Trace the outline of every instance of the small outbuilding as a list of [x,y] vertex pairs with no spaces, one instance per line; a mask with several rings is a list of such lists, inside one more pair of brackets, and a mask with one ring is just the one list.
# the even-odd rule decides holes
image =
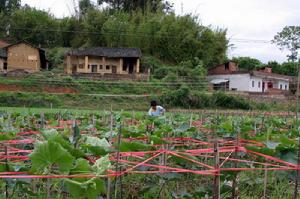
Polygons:
[[0,50],[0,71],[5,72],[18,71],[22,71],[30,73],[38,72],[42,69],[47,69],[48,63],[46,59],[45,52],[46,51],[29,43],[24,41],[23,41],[12,44],[6,45],[2,48]]
[[68,74],[108,74],[123,75],[138,74],[141,72],[140,67],[140,59],[142,56],[141,50],[137,48],[116,48],[100,47],[91,48],[72,50],[67,53],[65,57],[65,72]]

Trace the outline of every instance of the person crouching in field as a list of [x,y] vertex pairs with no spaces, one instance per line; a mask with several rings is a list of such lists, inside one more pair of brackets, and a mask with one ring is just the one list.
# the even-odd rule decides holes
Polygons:
[[150,115],[148,116],[156,117],[163,116],[165,114],[165,110],[162,106],[158,106],[156,101],[154,100],[152,101],[151,102],[151,107],[148,113]]

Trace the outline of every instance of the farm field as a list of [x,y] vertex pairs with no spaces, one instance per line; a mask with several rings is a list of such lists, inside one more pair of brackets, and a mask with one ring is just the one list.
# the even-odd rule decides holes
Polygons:
[[0,151],[0,198],[150,198],[255,198],[293,198],[296,177],[299,128],[299,123],[292,113],[271,113],[228,111],[204,111],[196,113],[170,113],[163,117],[155,118],[150,118],[141,112],[79,111],[74,111],[54,109],[31,109],[27,111],[21,108],[1,109],[0,122]]

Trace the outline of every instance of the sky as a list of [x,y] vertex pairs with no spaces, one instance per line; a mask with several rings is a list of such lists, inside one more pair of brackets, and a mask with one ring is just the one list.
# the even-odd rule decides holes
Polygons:
[[[175,12],[180,15],[185,14],[191,14],[199,16],[200,22],[203,25],[210,26],[213,28],[223,28],[228,30],[228,38],[230,38],[233,46],[228,53],[229,57],[236,56],[248,56],[259,59],[263,62],[274,61],[283,62],[287,60],[286,56],[288,52],[279,50],[277,46],[268,42],[272,40],[276,33],[281,31],[286,25],[300,25],[300,17],[299,12],[300,4],[300,0],[168,0],[174,4]],[[27,4],[34,7],[48,11],[49,11],[57,17],[69,16],[73,11],[73,0],[22,0],[22,5]],[[245,42],[236,41],[241,39]]]

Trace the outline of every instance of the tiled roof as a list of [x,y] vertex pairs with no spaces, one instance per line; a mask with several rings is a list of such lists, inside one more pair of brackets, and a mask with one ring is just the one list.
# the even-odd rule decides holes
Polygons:
[[68,55],[83,56],[91,56],[110,57],[121,57],[134,58],[138,58],[142,56],[141,50],[138,48],[116,48],[100,47],[96,47],[94,48],[80,49],[72,50],[68,52]]
[[281,79],[292,80],[292,77],[291,76],[283,75],[275,73],[271,73],[259,71],[252,71],[251,74],[255,76],[261,76],[267,78],[276,78]]

